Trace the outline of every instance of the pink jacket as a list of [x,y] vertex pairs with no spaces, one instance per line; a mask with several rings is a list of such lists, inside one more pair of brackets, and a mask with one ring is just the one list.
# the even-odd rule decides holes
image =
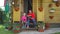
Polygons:
[[22,16],[21,20],[24,22],[27,22],[27,17],[26,16]]

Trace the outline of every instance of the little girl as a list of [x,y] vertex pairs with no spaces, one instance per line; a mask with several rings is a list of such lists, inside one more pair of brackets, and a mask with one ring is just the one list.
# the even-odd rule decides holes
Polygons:
[[23,27],[21,28],[26,28],[27,22],[26,12],[25,14],[24,12],[21,19],[22,21]]
[[21,17],[22,22],[26,23],[27,21],[26,13],[23,13],[22,18]]

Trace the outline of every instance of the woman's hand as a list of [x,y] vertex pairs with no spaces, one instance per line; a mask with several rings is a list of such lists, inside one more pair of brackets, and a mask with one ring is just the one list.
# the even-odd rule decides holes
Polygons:
[[30,16],[32,15],[28,15],[26,16]]
[[30,17],[32,15],[27,15],[27,17]]
[[33,19],[35,18],[30,18]]

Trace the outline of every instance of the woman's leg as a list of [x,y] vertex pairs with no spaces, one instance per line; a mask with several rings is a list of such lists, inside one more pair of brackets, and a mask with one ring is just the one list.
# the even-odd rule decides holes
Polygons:
[[34,24],[34,26],[36,26],[36,22],[35,19],[32,19]]
[[30,22],[30,20],[28,18],[26,25],[27,23],[27,28],[29,28]]

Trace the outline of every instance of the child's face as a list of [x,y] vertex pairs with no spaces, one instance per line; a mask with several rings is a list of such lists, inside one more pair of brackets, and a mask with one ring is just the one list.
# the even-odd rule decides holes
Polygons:
[[27,13],[22,14],[25,16],[26,14]]

